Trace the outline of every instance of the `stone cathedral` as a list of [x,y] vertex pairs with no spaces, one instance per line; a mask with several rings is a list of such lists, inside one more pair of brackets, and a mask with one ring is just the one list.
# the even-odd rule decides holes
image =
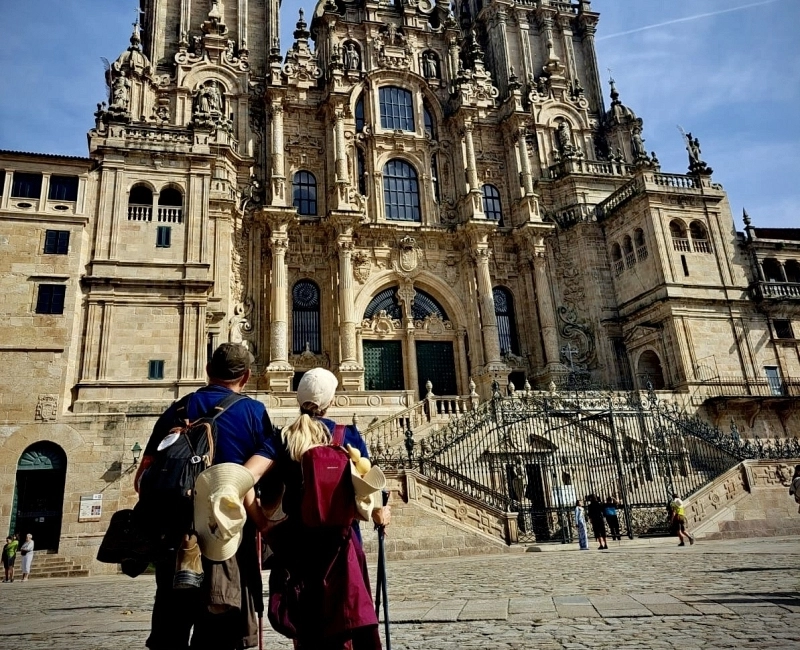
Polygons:
[[703,160],[698,138],[687,133],[688,169],[667,173],[645,145],[646,123],[624,104],[620,89],[600,79],[594,41],[599,18],[588,0],[455,0],[320,0],[312,15],[299,14],[292,44],[278,43],[278,3],[273,0],[144,0],[127,49],[107,69],[108,98],[98,105],[86,158],[0,151],[0,278],[3,294],[0,358],[5,368],[0,399],[0,528],[34,527],[43,544],[89,563],[112,511],[130,504],[137,448],[144,445],[156,416],[174,400],[204,384],[207,355],[222,341],[244,342],[258,360],[248,394],[266,403],[276,424],[287,423],[297,413],[293,389],[304,371],[322,365],[338,375],[341,387],[331,414],[342,422],[357,418],[363,430],[433,395],[478,401],[495,391],[561,390],[570,384],[626,390],[651,386],[722,428],[733,422],[744,435],[778,438],[797,435],[800,421],[800,230],[748,227],[737,234],[725,192]]

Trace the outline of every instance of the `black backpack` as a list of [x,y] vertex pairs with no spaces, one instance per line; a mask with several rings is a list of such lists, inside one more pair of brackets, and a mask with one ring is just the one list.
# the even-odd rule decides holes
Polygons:
[[139,501],[135,509],[137,517],[144,527],[167,548],[179,543],[183,535],[193,528],[193,499],[195,482],[198,475],[214,463],[217,437],[216,419],[231,406],[247,396],[232,392],[201,417],[191,421],[187,417],[186,409],[190,395],[183,398],[178,404],[173,424],[159,446],[174,436],[174,442],[158,450],[152,462],[141,475],[139,486]]

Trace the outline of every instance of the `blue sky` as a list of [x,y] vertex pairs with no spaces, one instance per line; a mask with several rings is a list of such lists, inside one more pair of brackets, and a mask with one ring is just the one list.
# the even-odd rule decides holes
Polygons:
[[[688,162],[677,124],[700,138],[704,158],[715,170],[714,179],[727,189],[738,228],[743,205],[758,226],[800,227],[800,39],[796,36],[800,17],[800,0],[594,0],[592,7],[601,13],[597,42],[599,64],[605,78],[611,68],[623,101],[643,119],[647,149],[656,151],[665,171],[684,173]],[[0,148],[87,156],[86,131],[92,127],[95,104],[105,98],[102,57],[112,60],[127,46],[136,5],[135,0],[0,0],[5,28],[0,53]],[[284,0],[281,12],[283,50],[290,46],[298,7],[312,13],[314,2]]]

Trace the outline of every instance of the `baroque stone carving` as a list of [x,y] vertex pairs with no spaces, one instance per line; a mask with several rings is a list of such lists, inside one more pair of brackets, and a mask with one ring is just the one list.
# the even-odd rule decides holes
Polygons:
[[40,395],[39,394],[35,412],[35,417],[36,421],[49,422],[57,420],[58,402],[58,395]]
[[393,319],[387,314],[386,310],[381,310],[370,319],[366,319],[362,321],[361,326],[362,330],[370,332],[377,335],[387,335],[392,333],[396,330],[402,329],[402,322],[398,319]]
[[357,251],[353,253],[351,260],[353,267],[353,274],[355,279],[361,284],[365,283],[369,277],[371,272],[371,265],[368,255],[362,251]]

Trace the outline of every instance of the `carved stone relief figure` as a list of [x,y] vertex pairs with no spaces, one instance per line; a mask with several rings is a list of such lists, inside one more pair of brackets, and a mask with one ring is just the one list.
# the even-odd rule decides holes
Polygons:
[[433,52],[426,52],[423,56],[423,68],[424,76],[429,79],[434,79],[439,78],[439,69],[437,57]]
[[129,100],[130,84],[124,72],[123,72],[113,80],[112,89],[111,108],[116,108],[122,110],[127,111],[129,106]]
[[349,42],[345,45],[344,52],[344,64],[345,70],[352,71],[358,71],[361,67],[361,58],[357,47],[353,42]]

